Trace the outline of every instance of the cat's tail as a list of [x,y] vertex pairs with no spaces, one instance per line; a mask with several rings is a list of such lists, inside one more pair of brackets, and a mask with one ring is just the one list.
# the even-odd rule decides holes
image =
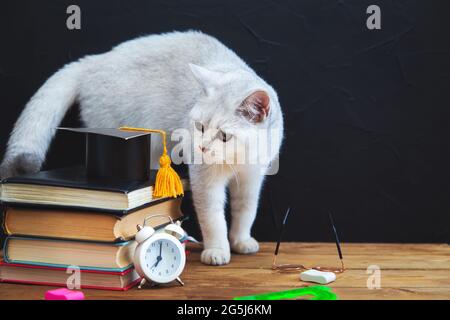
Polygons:
[[68,110],[77,98],[78,90],[82,68],[82,62],[75,62],[65,66],[48,79],[29,101],[16,123],[10,137],[4,159],[0,167],[0,178],[5,178],[19,174],[39,171],[43,163],[51,141],[55,134],[57,128]]

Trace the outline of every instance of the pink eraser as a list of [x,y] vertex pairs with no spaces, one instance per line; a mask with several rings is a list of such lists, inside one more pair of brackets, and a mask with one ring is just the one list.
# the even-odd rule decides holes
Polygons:
[[84,296],[83,292],[79,291],[70,290],[65,288],[59,288],[61,289],[56,289],[47,291],[45,294],[45,300],[84,300]]

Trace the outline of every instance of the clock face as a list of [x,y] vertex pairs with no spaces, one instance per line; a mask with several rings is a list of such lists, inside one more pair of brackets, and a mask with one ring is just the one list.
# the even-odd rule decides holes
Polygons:
[[181,273],[184,267],[185,261],[185,256],[184,249],[175,237],[165,234],[159,234],[152,237],[148,242],[145,247],[142,248],[142,258],[140,262],[142,268],[146,276],[151,280],[158,283],[167,283],[176,279]]

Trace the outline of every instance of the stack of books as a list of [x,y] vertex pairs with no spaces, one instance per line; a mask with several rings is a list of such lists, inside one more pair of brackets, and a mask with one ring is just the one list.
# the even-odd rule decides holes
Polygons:
[[[6,282],[66,286],[72,270],[79,270],[81,288],[93,288],[115,290],[127,290],[140,280],[133,268],[132,260],[136,244],[133,239],[137,231],[136,226],[143,223],[145,218],[157,214],[165,214],[176,220],[182,219],[181,198],[152,199],[152,179],[146,182],[133,182],[121,183],[110,181],[99,182],[88,178],[84,166],[46,171],[7,179],[1,183],[1,198],[4,212],[3,225],[7,236],[3,252],[3,259],[0,263],[0,281]],[[168,221],[163,217],[157,217],[149,220],[149,224],[156,228],[164,226]],[[150,174],[154,178],[155,172]]]

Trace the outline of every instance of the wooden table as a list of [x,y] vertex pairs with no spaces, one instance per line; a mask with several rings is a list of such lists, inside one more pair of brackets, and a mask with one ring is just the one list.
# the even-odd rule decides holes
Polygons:
[[[329,284],[340,299],[450,299],[450,246],[446,244],[343,244],[343,251],[347,271],[338,277],[334,283]],[[263,243],[258,254],[249,256],[233,255],[230,265],[215,267],[202,265],[199,261],[200,250],[194,247],[188,257],[187,267],[182,277],[186,284],[183,288],[175,284],[169,286],[139,290],[135,288],[125,292],[119,292],[96,290],[83,290],[87,299],[230,299],[237,296],[297,288],[306,284],[299,281],[298,273],[288,274],[279,274],[271,270],[272,256],[274,249],[274,243]],[[338,265],[335,245],[331,243],[282,243],[278,263],[301,263],[307,265]],[[46,290],[52,287],[24,285],[0,284],[0,299],[42,299]],[[369,265],[379,266],[381,271],[381,289],[367,289],[367,269]]]

